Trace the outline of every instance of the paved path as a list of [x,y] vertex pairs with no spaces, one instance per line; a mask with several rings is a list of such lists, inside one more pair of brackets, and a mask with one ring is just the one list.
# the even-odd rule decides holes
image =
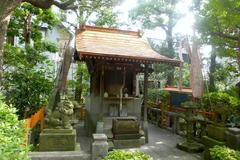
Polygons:
[[185,141],[184,140],[184,138],[170,132],[170,131],[163,129],[151,124],[149,124],[149,143],[145,145],[140,148],[133,149],[129,149],[129,150],[134,151],[139,150],[145,152],[145,153],[150,155],[155,160],[201,160],[201,154],[191,154],[180,150],[176,148],[176,143]]
[[[176,135],[165,129],[162,129],[152,124],[149,124],[149,143],[145,145],[140,148],[128,149],[129,150],[134,151],[139,150],[144,152],[150,155],[155,160],[200,160],[202,159],[200,154],[191,154],[180,150],[176,148],[176,144],[179,142],[183,142],[184,140],[185,139],[180,136]],[[79,126],[77,130],[78,139],[80,142],[81,150],[87,152],[91,151],[90,150],[90,138],[85,135],[83,126],[80,123]]]

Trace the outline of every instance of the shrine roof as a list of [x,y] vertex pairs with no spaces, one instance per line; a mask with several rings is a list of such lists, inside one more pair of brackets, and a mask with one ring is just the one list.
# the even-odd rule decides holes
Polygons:
[[141,37],[140,32],[131,31],[107,28],[88,26],[83,26],[81,31],[78,31],[76,37],[76,48],[78,55],[80,59],[87,58],[103,59],[107,60],[124,61],[130,62],[151,63],[166,63],[171,65],[178,66],[181,62],[178,60],[169,58],[158,53],[153,50],[148,43],[144,41]]
[[163,90],[171,92],[182,93],[188,94],[192,93],[192,89],[190,88],[186,88],[184,87],[180,89],[180,88],[172,86],[168,86],[164,88],[163,89]]

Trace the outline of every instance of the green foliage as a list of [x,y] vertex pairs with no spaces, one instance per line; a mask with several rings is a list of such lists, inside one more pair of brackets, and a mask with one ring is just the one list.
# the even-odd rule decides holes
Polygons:
[[201,100],[201,104],[203,108],[209,110],[207,111],[212,111],[217,113],[220,117],[218,118],[223,122],[225,122],[231,115],[236,113],[240,108],[240,100],[226,93],[217,92],[213,92],[204,95]]
[[[191,86],[190,85],[190,64],[185,63],[183,64],[182,73],[182,86],[187,87]],[[179,72],[180,70],[178,66],[175,70],[174,75],[176,75],[174,81],[175,79],[175,84],[178,84],[179,82]]]
[[221,57],[228,57],[229,59],[227,63],[229,67],[228,68],[228,72],[232,72],[233,74],[237,74],[236,77],[238,77],[240,72],[239,73],[240,62],[237,62],[237,58],[239,45],[239,38],[238,38],[240,34],[239,29],[240,13],[239,15],[240,5],[240,1],[212,0],[207,1],[203,1],[201,6],[200,4],[200,9],[197,19],[196,27],[200,33],[202,38],[203,42],[215,46],[217,55]]
[[75,76],[76,81],[70,83],[75,84],[76,89],[75,94],[75,100],[76,100],[81,103],[82,102],[81,99],[89,93],[90,85],[90,76],[88,72],[88,70],[86,64],[82,62],[78,62],[78,65],[76,77]]
[[109,152],[107,156],[102,159],[105,160],[152,160],[152,158],[148,155],[142,152],[134,152],[119,150],[115,150],[110,152]]
[[[169,0],[138,0],[137,3],[137,7],[132,10],[131,10],[129,14],[131,19],[135,22],[139,22],[142,24],[143,28],[149,29],[153,29],[160,28],[165,32],[166,36],[166,41],[159,44],[153,43],[155,42],[150,41],[150,43],[153,49],[159,53],[163,54],[168,57],[173,58],[176,56],[174,49],[173,34],[173,29],[180,18],[181,14],[177,11],[176,6],[179,0],[167,1]],[[158,65],[162,70],[165,74],[167,78],[167,84],[169,85],[173,85],[174,79],[174,69],[172,66],[161,64],[163,65]]]
[[[47,24],[47,29],[50,29],[54,26],[59,23],[59,21],[51,9],[42,9],[35,7],[28,3],[22,3],[18,8],[17,7],[11,16],[11,17],[8,28],[7,35],[10,36],[15,36],[19,37],[20,41],[20,43],[25,43],[24,39],[25,35],[24,30],[27,28],[26,24],[30,26],[31,38],[34,42],[34,43],[38,42],[42,39],[42,35],[41,30],[42,32],[42,26]],[[31,22],[26,22],[29,21]]]
[[6,45],[5,50],[4,68],[5,72],[4,71],[3,87],[5,91],[6,101],[8,104],[12,104],[17,109],[17,113],[21,119],[27,116],[27,117],[34,113],[42,106],[46,105],[47,101],[53,85],[53,79],[51,71],[51,67],[50,63],[44,55],[40,52],[29,46],[27,48],[23,49],[9,45]]
[[240,152],[238,151],[236,151],[225,146],[214,146],[214,147],[209,149],[210,151],[210,160],[239,160],[240,158]]
[[103,10],[99,13],[97,14],[96,18],[97,18],[95,22],[94,22],[96,26],[102,26],[106,27],[117,28],[118,25],[117,20],[117,13],[114,13],[111,9],[107,8],[103,8]]
[[160,101],[165,103],[166,105],[168,102],[169,92],[159,89],[148,89],[148,96],[150,103],[155,104],[156,104],[157,101]]
[[192,109],[196,108],[195,109],[199,108],[199,103],[198,103],[191,101],[187,101],[182,103],[181,102],[181,106],[183,106],[185,108],[194,108]]
[[[137,7],[130,11],[130,17],[134,20],[140,21],[142,24],[144,28],[146,28],[153,29],[157,27],[161,27],[164,31],[167,30],[168,26],[168,25],[175,26],[177,22],[181,16],[177,11],[176,9],[176,5],[178,1],[178,0],[169,1],[165,0],[138,0],[137,3],[138,4]],[[168,17],[168,19],[165,18]]]
[[0,160],[25,160],[29,159],[28,156],[28,149],[24,144],[24,143],[26,136],[26,130],[24,125],[25,125],[24,121],[19,121],[17,115],[15,114],[16,110],[16,109],[6,105],[3,101],[2,99],[3,99],[1,95],[0,96],[0,146]]
[[[3,83],[2,81],[5,97],[6,103],[11,105],[17,109],[17,113],[20,119],[25,118],[37,111],[40,107],[46,105],[49,95],[53,85],[53,79],[51,70],[51,63],[46,56],[46,52],[56,52],[57,48],[55,44],[46,40],[42,36],[42,25],[44,24],[49,29],[56,25],[58,21],[56,17],[50,9],[46,10],[40,9],[33,6],[27,3],[22,3],[14,12],[11,18],[8,29],[8,36],[12,36],[16,37],[20,40],[19,43],[14,44],[14,46],[10,44],[6,44],[4,50],[4,61],[3,70],[4,68]],[[26,38],[26,33],[29,33],[30,37],[30,44]]]

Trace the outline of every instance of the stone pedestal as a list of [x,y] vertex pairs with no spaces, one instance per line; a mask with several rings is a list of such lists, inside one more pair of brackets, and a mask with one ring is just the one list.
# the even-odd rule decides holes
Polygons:
[[240,129],[238,128],[228,128],[228,130],[226,132],[226,142],[227,146],[233,149],[239,150],[240,148]]
[[185,142],[181,143],[177,143],[177,148],[178,148],[184,151],[191,153],[195,153],[202,152],[204,149],[204,145],[201,144],[196,142]]
[[202,139],[204,144],[208,147],[214,147],[216,145],[221,145],[219,146],[225,145],[226,136],[225,133],[227,129],[226,127],[214,125],[212,124],[207,127],[207,134],[208,132],[207,136],[203,136]]
[[141,147],[141,140],[139,139],[132,139],[116,140],[114,139],[113,141],[115,149],[119,149],[132,148],[137,148]]
[[91,150],[92,156],[92,160],[96,160],[101,159],[107,155],[108,153],[108,147],[107,136],[104,134],[93,134],[93,141]]
[[73,151],[75,150],[76,142],[76,131],[71,129],[44,129],[42,133],[40,135],[39,151]]
[[213,125],[209,125],[207,128],[208,132],[208,136],[217,140],[221,141],[225,141],[226,136],[225,135],[226,130],[227,132],[227,128],[222,126]]

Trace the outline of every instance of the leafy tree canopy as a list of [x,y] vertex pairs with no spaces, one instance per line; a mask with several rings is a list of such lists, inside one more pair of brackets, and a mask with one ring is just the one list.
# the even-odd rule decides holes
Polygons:
[[[240,45],[240,27],[239,23],[240,19],[240,2],[238,1],[213,0],[203,1],[200,7],[199,16],[197,16],[197,20],[196,27],[201,34],[204,42],[216,46],[218,56],[225,57],[229,57],[235,59],[240,68],[240,51],[239,53]],[[238,72],[236,67],[234,72]]]
[[13,45],[13,44],[8,43],[5,45],[4,52],[5,56],[3,69],[4,69],[3,85],[5,93],[7,103],[13,105],[17,110],[20,119],[27,117],[37,111],[41,106],[46,105],[48,97],[53,85],[53,79],[51,69],[51,63],[47,58],[45,52],[56,52],[57,48],[55,44],[46,40],[43,36],[43,26],[47,27],[47,29],[50,29],[57,24],[58,24],[58,20],[54,13],[49,9],[40,9],[33,6],[27,3],[22,3],[22,5],[17,8],[13,14],[10,21],[8,29],[8,37],[15,37],[15,39],[19,39],[19,41]]

